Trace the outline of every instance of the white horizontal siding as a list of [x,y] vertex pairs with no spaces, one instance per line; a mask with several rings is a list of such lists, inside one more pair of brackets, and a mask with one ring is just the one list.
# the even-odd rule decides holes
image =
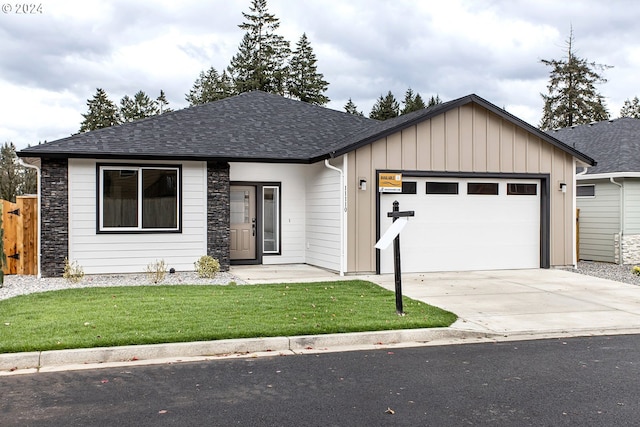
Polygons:
[[322,163],[310,166],[310,174],[307,184],[306,220],[307,218],[306,237],[307,246],[306,255],[307,263],[313,265],[337,271],[341,270],[341,250],[340,246],[341,238],[341,202],[340,175],[337,171],[326,168]]
[[281,199],[281,253],[277,255],[263,254],[263,264],[280,264],[305,263],[305,184],[308,165],[241,163],[230,163],[230,181],[235,182],[274,182],[281,183],[280,195]]
[[624,234],[627,235],[640,234],[640,179],[628,178],[624,180],[624,205],[625,209],[624,222]]
[[[69,258],[79,263],[87,274],[111,274],[144,272],[148,264],[163,259],[169,268],[174,268],[178,271],[190,271],[194,268],[193,264],[198,258],[206,253],[207,246],[206,207],[206,162],[162,162],[163,164],[182,165],[182,233],[97,234],[96,160],[69,159]],[[106,160],[97,163],[108,163]]]
[[620,225],[620,208],[619,187],[604,180],[592,182],[581,180],[578,185],[589,184],[595,184],[595,197],[580,197],[576,199],[576,205],[579,210],[579,258],[585,260],[608,262],[615,262],[615,249],[614,236],[619,233]]

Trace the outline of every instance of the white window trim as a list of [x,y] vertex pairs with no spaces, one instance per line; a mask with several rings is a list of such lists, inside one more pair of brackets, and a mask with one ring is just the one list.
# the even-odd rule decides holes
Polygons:
[[[281,225],[280,210],[280,186],[266,185],[262,187],[262,224],[262,240],[263,254],[280,254],[280,229]],[[274,194],[277,198],[274,204],[275,210],[274,214],[275,216],[275,225],[276,229],[274,231],[275,246],[275,250],[269,251],[264,250],[264,241],[265,219],[266,218],[265,211],[264,203],[265,189],[270,189],[274,190]]]
[[[580,185],[577,185],[576,187],[576,198],[584,199],[589,198],[595,198],[596,196],[596,185],[594,184],[584,184]],[[593,195],[588,195],[582,196],[584,195],[578,195],[578,191],[577,188],[579,188],[580,187],[592,187],[593,189]]]
[[[99,171],[98,204],[98,213],[99,217],[98,222],[98,232],[112,232],[121,233],[132,232],[136,233],[171,232],[181,232],[181,198],[182,194],[181,177],[181,169],[177,166],[146,166],[131,164],[121,164],[119,165],[99,165]],[[143,170],[175,170],[177,178],[176,213],[176,227],[172,228],[143,228],[142,224],[143,220],[142,173]],[[104,189],[104,172],[108,170],[114,170],[119,171],[126,170],[137,171],[138,184],[138,200],[137,198],[138,210],[137,227],[104,227],[104,203],[103,199]]]

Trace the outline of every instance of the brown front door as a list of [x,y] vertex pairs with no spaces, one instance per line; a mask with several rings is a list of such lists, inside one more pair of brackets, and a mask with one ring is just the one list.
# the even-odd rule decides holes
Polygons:
[[230,256],[232,260],[251,260],[256,258],[256,205],[255,201],[256,195],[256,188],[253,186],[231,186],[230,195],[230,223],[231,229]]

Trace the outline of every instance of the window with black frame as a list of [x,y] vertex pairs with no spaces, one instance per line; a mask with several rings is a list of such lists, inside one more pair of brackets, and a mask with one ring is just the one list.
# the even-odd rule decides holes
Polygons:
[[105,166],[99,166],[99,220],[98,229],[103,232],[114,231],[180,231],[180,185],[181,171],[179,167],[135,166]]

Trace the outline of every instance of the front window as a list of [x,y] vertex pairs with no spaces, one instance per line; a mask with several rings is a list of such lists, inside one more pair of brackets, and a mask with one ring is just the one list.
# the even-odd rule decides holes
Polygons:
[[139,166],[99,166],[99,231],[180,231],[180,185],[181,172],[179,167]]

